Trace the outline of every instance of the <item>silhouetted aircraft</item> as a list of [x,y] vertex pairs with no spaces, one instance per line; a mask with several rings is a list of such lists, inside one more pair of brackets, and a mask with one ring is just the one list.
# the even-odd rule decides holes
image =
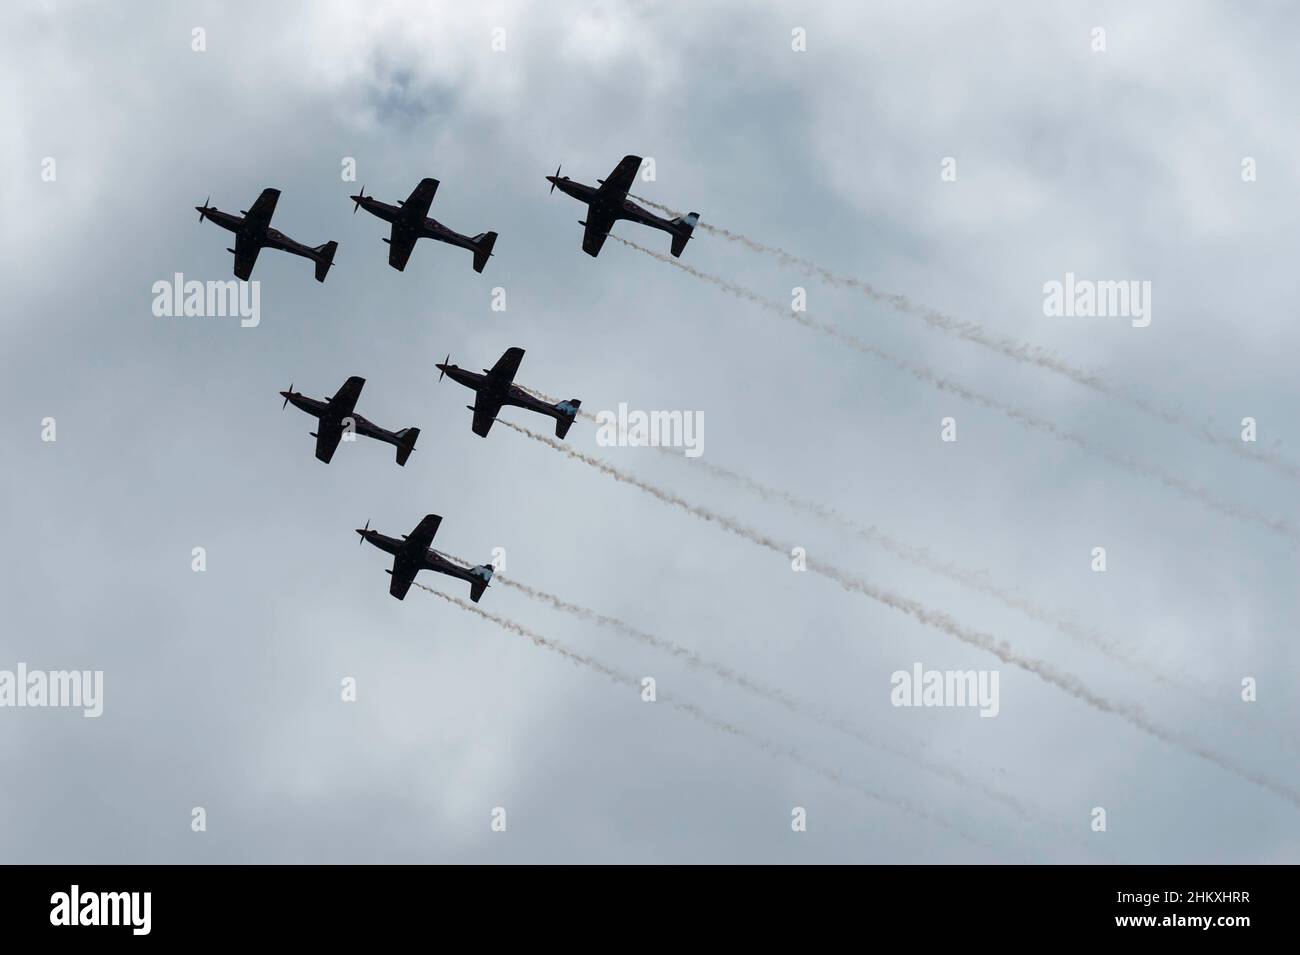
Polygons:
[[427,214],[439,184],[439,180],[424,178],[415,188],[405,202],[399,200],[396,206],[365,196],[363,185],[359,194],[350,197],[354,202],[354,215],[358,208],[364,208],[370,213],[392,224],[391,237],[382,240],[390,245],[389,264],[398,271],[403,271],[418,238],[427,237],[473,251],[473,269],[481,273],[497,239],[497,233],[489,231],[470,238],[447,228]]
[[404,466],[412,451],[420,432],[418,428],[406,428],[396,432],[387,431],[352,411],[366,382],[363,378],[354,376],[349,378],[333,397],[323,401],[294,392],[292,383],[289,390],[279,392],[285,400],[282,410],[291,402],[298,408],[319,419],[318,431],[310,434],[317,439],[315,455],[318,460],[329,463],[346,429],[359,434],[397,446],[396,459],[398,465]]
[[513,347],[508,349],[493,367],[481,374],[460,368],[447,360],[435,365],[441,371],[439,382],[444,375],[450,375],[453,380],[476,391],[475,404],[467,407],[474,412],[472,429],[475,434],[485,438],[501,409],[505,405],[518,406],[556,419],[555,433],[558,438],[564,438],[575,419],[581,403],[577,398],[551,405],[535,397],[512,382],[524,354],[524,349]]
[[465,568],[448,560],[429,547],[441,522],[440,515],[430,514],[425,516],[411,533],[396,539],[371,530],[367,521],[365,528],[356,530],[363,540],[394,556],[394,566],[387,572],[391,575],[390,594],[399,600],[404,598],[419,571],[427,569],[466,581],[470,583],[470,600],[478,602],[493,575],[493,569],[489,564]]
[[258,254],[262,248],[278,249],[315,261],[315,276],[317,281],[323,282],[330,267],[337,247],[337,242],[331,241],[316,247],[309,247],[301,244],[269,226],[280,194],[278,189],[268,188],[263,191],[250,210],[242,210],[239,216],[222,211],[209,205],[210,198],[201,206],[195,208],[199,213],[201,223],[206,217],[223,228],[236,234],[235,248],[226,250],[234,254],[234,275],[241,280],[248,280],[254,267]]
[[695,212],[670,220],[657,216],[626,198],[642,162],[642,157],[629,155],[624,157],[606,180],[598,180],[599,187],[593,187],[573,181],[566,176],[561,177],[559,166],[555,175],[545,177],[552,185],[551,192],[557,187],[563,192],[589,205],[586,220],[578,222],[585,227],[582,249],[593,257],[597,256],[616,220],[625,219],[667,232],[672,236],[670,252],[675,257],[679,257],[691,235],[699,217]]

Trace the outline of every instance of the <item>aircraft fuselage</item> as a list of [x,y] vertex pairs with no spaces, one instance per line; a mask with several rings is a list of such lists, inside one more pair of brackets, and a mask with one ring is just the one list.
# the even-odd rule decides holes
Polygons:
[[315,258],[316,250],[300,243],[268,225],[261,225],[248,217],[222,211],[215,208],[201,209],[205,218],[214,222],[222,228],[237,234],[251,246],[259,248],[268,248],[292,252],[307,258]]
[[483,395],[493,403],[499,403],[523,408],[554,416],[554,408],[510,382],[498,383],[490,376],[484,373],[478,373],[449,364],[440,363],[435,365],[454,381]]
[[297,408],[319,419],[324,427],[341,428],[351,420],[353,432],[400,447],[401,439],[396,433],[377,425],[355,411],[350,412],[345,415],[334,415],[329,412],[329,403],[294,392],[280,392],[284,397]]
[[430,238],[473,251],[476,247],[472,238],[461,234],[445,226],[433,218],[419,215],[413,210],[410,214],[403,207],[378,200],[368,196],[353,196],[352,199],[368,212],[394,225],[394,236],[406,242],[421,238]]
[[471,583],[482,582],[483,577],[471,568],[465,568],[448,560],[432,548],[415,547],[405,538],[394,538],[374,530],[357,529],[357,533],[366,541],[395,558],[394,576],[412,576],[420,570],[429,570]]
[[622,195],[603,195],[600,189],[563,177],[547,176],[547,180],[562,192],[589,205],[592,215],[635,222],[671,233],[675,231],[672,221],[661,217],[645,209]]

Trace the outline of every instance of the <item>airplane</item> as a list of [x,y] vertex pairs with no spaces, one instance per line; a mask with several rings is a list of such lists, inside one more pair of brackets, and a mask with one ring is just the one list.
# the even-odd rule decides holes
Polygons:
[[531,395],[512,382],[524,354],[524,349],[512,347],[507,349],[495,365],[481,374],[450,364],[450,354],[444,362],[434,365],[440,370],[439,383],[446,374],[460,384],[476,391],[475,404],[466,407],[474,412],[472,431],[483,438],[487,436],[495,419],[505,405],[521,407],[556,419],[555,436],[563,439],[576,418],[581,403],[579,399],[570,399],[551,405]]
[[353,411],[365,382],[364,378],[354,376],[349,378],[333,396],[323,401],[311,398],[294,391],[291,383],[289,390],[279,392],[285,399],[282,410],[291,402],[298,408],[319,419],[318,431],[310,434],[317,439],[315,455],[318,460],[329,464],[346,427],[359,434],[397,446],[396,461],[399,466],[405,466],[420,433],[419,428],[406,428],[396,432],[391,432],[374,424]]
[[418,239],[427,237],[473,251],[473,269],[481,274],[491,254],[498,233],[489,231],[470,238],[454,231],[426,216],[439,184],[438,179],[424,178],[415,188],[405,202],[399,200],[395,206],[364,195],[364,185],[358,194],[350,197],[354,202],[354,216],[358,209],[364,208],[370,213],[392,224],[391,236],[382,240],[390,245],[389,265],[399,271],[403,271]]
[[607,179],[597,181],[600,186],[594,187],[580,183],[561,175],[558,165],[555,175],[545,177],[551,184],[551,193],[558,187],[564,193],[588,204],[587,219],[578,223],[585,226],[582,248],[590,256],[597,257],[608,234],[617,220],[625,219],[667,232],[672,236],[670,252],[675,258],[680,256],[691,236],[699,217],[695,211],[671,220],[659,217],[627,199],[627,194],[643,161],[641,157],[629,155],[622,159]]
[[387,572],[391,575],[390,594],[400,600],[404,599],[417,573],[424,568],[471,583],[470,599],[477,604],[486,589],[493,574],[493,566],[485,565],[466,568],[452,562],[429,547],[443,518],[434,513],[424,517],[410,534],[396,539],[369,529],[369,520],[363,529],[356,529],[361,539],[394,556],[394,567]]
[[223,228],[236,234],[235,248],[226,250],[235,256],[234,275],[241,280],[249,280],[259,252],[264,248],[276,249],[313,260],[315,264],[315,279],[323,283],[332,262],[338,243],[332,240],[318,247],[309,247],[301,244],[269,226],[280,194],[280,189],[268,188],[262,191],[250,210],[241,210],[241,215],[224,212],[210,205],[210,196],[202,206],[194,207],[199,213],[199,222],[209,219]]

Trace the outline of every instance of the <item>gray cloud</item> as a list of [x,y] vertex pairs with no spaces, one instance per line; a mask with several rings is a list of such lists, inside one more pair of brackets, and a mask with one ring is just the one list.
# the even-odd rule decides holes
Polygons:
[[[554,167],[591,182],[632,151],[655,158],[656,178],[635,191],[987,330],[1000,340],[1029,342],[1235,445],[1243,416],[1260,422],[1259,455],[1298,458],[1291,411],[1294,131],[1288,124],[1291,13],[1166,2],[1132,8],[751,5],[647,7],[385,4],[48,5],[16,12],[0,41],[6,130],[0,240],[7,298],[0,333],[7,432],[0,667],[104,669],[105,715],[1,709],[1,854],[13,861],[1068,861],[1297,861],[1300,833],[1294,804],[912,620],[612,483],[499,426],[485,442],[469,433],[468,391],[436,379],[435,360],[488,366],[511,344],[527,348],[519,382],[597,410],[618,405],[704,411],[708,461],[925,549],[1072,618],[1172,680],[1162,682],[1002,600],[824,522],[638,448],[599,449],[620,469],[805,548],[819,566],[914,599],[1139,709],[1183,740],[1292,790],[1300,781],[1276,730],[1297,725],[1294,546],[1286,536],[1200,507],[1113,463],[785,322],[612,241],[595,261],[580,252],[580,206],[545,189]],[[803,285],[818,319],[1248,512],[1296,521],[1289,477],[1062,377],[904,320],[883,304],[700,230],[680,261],[779,303]],[[878,752],[678,658],[496,585],[480,606],[690,704],[798,761],[671,710],[425,594],[391,600],[382,553],[356,545],[355,526],[405,533],[427,512],[443,514],[437,545],[480,561],[504,547],[507,576],[675,643],[905,748]],[[153,281],[229,278],[228,237],[191,210],[202,198],[239,210],[270,185],[283,189],[275,224],[302,241],[341,243],[324,286],[299,259],[261,256],[262,324],[152,316]],[[391,201],[428,174],[442,180],[432,214],[461,232],[500,231],[497,254],[478,276],[462,251],[422,242],[402,275],[387,268],[382,223],[350,212],[355,185]],[[368,378],[359,411],[383,425],[423,429],[408,467],[366,441],[343,445],[328,468],[312,459],[309,418],[278,406],[281,387],[328,395],[350,374]],[[1041,285],[1066,273],[1153,281],[1157,308],[1150,328],[1042,316]],[[916,661],[944,670],[1002,666],[1000,716],[889,706],[889,674]],[[1028,825],[977,789],[1009,793],[1033,812]],[[592,426],[579,421],[567,445],[595,454]],[[614,235],[660,250],[654,235],[620,223]],[[1088,831],[1092,807],[1107,807],[1109,832]],[[808,833],[790,833],[792,807],[808,809]],[[1107,547],[1107,573],[1089,571],[1092,547]],[[190,832],[192,807],[208,810],[209,832]],[[508,833],[489,830],[494,806],[508,808]],[[808,52],[789,50],[792,27],[808,29]],[[938,440],[944,416],[957,417],[958,441]],[[1242,157],[1258,160],[1258,182],[1240,181]],[[957,158],[958,181],[939,181],[944,156]],[[1258,702],[1239,701],[1243,678],[1258,680]],[[1095,25],[1107,27],[1105,54],[1087,45]],[[358,183],[339,179],[345,156],[357,160]],[[53,416],[59,440],[41,442],[41,419]],[[195,546],[207,548],[207,572],[190,571]],[[357,702],[340,701],[343,678],[357,680]]]

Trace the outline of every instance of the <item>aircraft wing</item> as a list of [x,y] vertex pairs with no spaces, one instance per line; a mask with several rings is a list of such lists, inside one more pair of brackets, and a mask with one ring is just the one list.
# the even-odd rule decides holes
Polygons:
[[389,242],[389,265],[399,271],[403,271],[415,246],[417,236],[404,231],[399,235],[398,227],[394,223]]
[[501,403],[484,398],[484,391],[479,391],[475,401],[472,429],[475,434],[483,438],[487,436],[496,417],[500,412],[502,407]]
[[433,513],[425,516],[406,538],[406,544],[415,548],[422,552],[427,551],[438,530],[442,517]]
[[329,463],[341,439],[343,431],[341,425],[328,425],[323,418],[318,428],[315,455],[317,459],[325,463]]
[[263,191],[250,209],[246,213],[246,221],[264,226],[269,225],[277,204],[280,193],[279,189],[268,188]]
[[402,207],[404,213],[410,213],[413,209],[418,211],[419,216],[423,218],[427,215],[439,184],[438,180],[430,178],[425,178],[418,184],[404,203]]
[[329,401],[327,410],[330,415],[341,418],[352,413],[366,380],[358,376],[353,376],[348,378],[344,384]]
[[635,180],[636,175],[643,161],[641,157],[630,155],[624,157],[600,186],[600,192],[605,195],[623,197],[629,192]]
[[495,382],[508,383],[513,381],[525,352],[523,348],[511,347],[506,350],[498,361],[488,372],[489,377]]
[[404,573],[400,575],[399,574],[396,562],[390,580],[390,594],[399,600],[404,599],[414,580],[415,573],[413,571],[408,575]]
[[242,232],[236,234],[234,272],[236,278],[245,281],[249,280],[257,259],[261,246],[244,239]]
[[598,255],[615,221],[612,217],[598,215],[589,210],[587,216],[582,246],[584,252],[594,257]]

